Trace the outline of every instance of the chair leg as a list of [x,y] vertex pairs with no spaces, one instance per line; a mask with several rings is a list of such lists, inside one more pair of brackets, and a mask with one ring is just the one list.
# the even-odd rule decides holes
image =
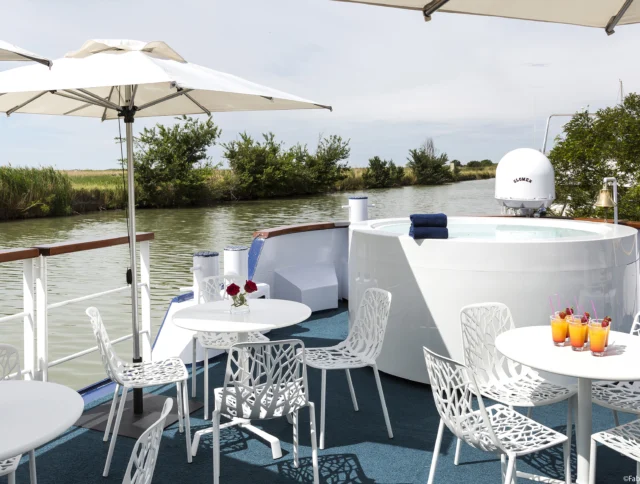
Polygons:
[[8,474],[8,484],[16,484],[15,476],[15,472],[10,472],[12,473]]
[[313,402],[309,402],[310,422],[310,426],[312,453],[312,461],[314,480],[314,484],[319,484],[319,473],[318,456],[317,439],[316,422],[315,411],[315,407]]
[[349,369],[345,370],[349,387],[354,408],[355,411],[359,411],[358,405],[355,392],[352,381]]
[[573,427],[572,416],[573,418],[574,397],[570,397],[567,401],[568,405],[567,422],[567,441],[563,444],[564,448],[565,472],[565,479],[567,484],[571,484],[571,471],[570,460],[572,440]]
[[320,428],[320,433],[319,446],[321,450],[325,448],[324,436],[325,438],[325,414],[326,392],[326,370],[323,369],[321,375],[321,405]]
[[618,413],[616,410],[612,410],[614,421],[616,427],[620,425]]
[[501,454],[501,474],[502,484],[505,484],[505,480],[507,468],[507,458],[505,454]]
[[532,408],[534,407],[529,407],[527,411],[527,418],[531,418],[532,412]]
[[192,354],[191,375],[192,379],[191,384],[191,397],[195,399],[197,390],[196,383],[196,347],[197,339],[195,335],[192,339]]
[[182,385],[183,411],[183,416],[185,428],[186,429],[185,434],[187,453],[187,459],[188,463],[192,463],[191,440],[190,415],[189,408],[187,381],[185,380]]
[[177,398],[178,416],[179,432],[183,434],[183,421],[182,400],[182,392],[181,388],[182,386],[181,382],[176,382]]
[[515,474],[515,470],[516,456],[512,454],[508,456],[508,461],[505,479],[505,483],[509,484],[510,483],[511,483]]
[[120,399],[114,428],[109,447],[108,453],[103,472],[103,477],[108,477],[111,462],[117,438],[123,412],[127,395],[129,389],[124,386]]
[[637,461],[636,468],[636,480],[639,481],[640,481],[640,461]]
[[213,440],[213,470],[214,484],[219,484],[220,470],[220,413],[217,409],[213,411],[212,418]]
[[208,361],[208,349],[203,347],[204,351],[204,419],[208,421],[209,415],[209,377],[208,372],[209,374]]
[[441,417],[439,424],[436,440],[433,453],[427,484],[433,484],[434,480],[435,472],[439,455],[443,433],[444,427],[444,422]]
[[591,439],[590,457],[589,474],[589,484],[596,484],[596,468],[597,446],[595,439]]
[[385,399],[379,374],[377,366],[374,363],[373,368],[375,377],[381,402],[382,408],[387,429],[389,438],[393,438],[393,434],[389,417],[388,413]]
[[299,439],[298,416],[298,412],[297,410],[292,414],[293,424],[293,459],[294,467],[297,468],[299,467]]
[[30,483],[33,484],[37,484],[36,463],[35,452],[36,451],[33,450],[29,451],[29,463]]
[[460,438],[457,438],[455,453],[454,460],[454,465],[456,465],[456,467],[459,463],[459,459],[461,448],[461,446],[462,442]]
[[111,406],[103,439],[104,442],[108,441],[110,430],[111,432],[111,426],[113,418],[117,404],[120,385],[116,384],[114,393]]

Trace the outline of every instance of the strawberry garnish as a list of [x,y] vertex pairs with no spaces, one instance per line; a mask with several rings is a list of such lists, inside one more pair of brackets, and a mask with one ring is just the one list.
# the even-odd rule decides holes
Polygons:
[[590,319],[590,313],[585,311],[584,316],[585,317],[588,319],[586,320]]
[[589,321],[588,313],[584,313],[586,314],[582,316],[581,321],[584,324],[588,323]]
[[572,307],[568,307],[565,309],[565,313],[568,315],[573,315],[574,313],[574,311]]
[[562,311],[558,313],[558,315],[560,319],[565,319],[566,317],[566,313]]

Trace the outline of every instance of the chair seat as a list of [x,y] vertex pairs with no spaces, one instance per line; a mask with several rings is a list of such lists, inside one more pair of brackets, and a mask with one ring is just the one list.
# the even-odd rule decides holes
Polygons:
[[[275,402],[272,390],[268,390],[266,395],[262,396],[261,388],[265,385],[254,386],[250,392],[243,388],[243,398],[242,413],[238,415],[236,405],[237,387],[228,387],[226,397],[226,406],[228,411],[222,413],[226,416],[232,418],[259,419],[265,419],[268,414],[272,415],[267,418],[280,417],[291,413],[291,409],[297,409],[307,404],[303,382],[299,382],[293,383],[282,384],[278,393],[277,400]],[[224,387],[214,389],[215,400],[217,409],[222,408],[222,400]],[[259,415],[255,413],[257,409],[256,404],[256,398],[260,397],[261,401],[259,411]],[[292,394],[297,392],[297,396]]]
[[640,462],[640,420],[636,420],[629,423],[607,430],[592,435],[592,439],[614,450],[623,455]]
[[[238,343],[238,333],[216,332],[197,332],[197,338],[200,344],[203,348],[221,350],[228,350],[234,345]],[[248,332],[248,342],[254,343],[259,342],[267,342],[271,340],[259,332]]]
[[527,373],[520,377],[504,381],[495,382],[494,384],[479,384],[481,394],[496,401],[506,405],[529,407],[547,405],[563,401],[577,393],[575,386],[564,386],[551,383],[541,377],[535,373]]
[[[504,449],[508,452],[512,452],[519,456],[530,454],[563,443],[567,440],[567,436],[543,425],[501,404],[497,404],[486,408],[494,433]],[[464,420],[460,422],[461,427],[470,431],[481,426],[480,420],[481,416],[480,411],[476,411],[471,414],[465,415]],[[487,451],[494,452],[498,450],[492,442],[488,441],[481,446]]]
[[360,368],[373,365],[376,361],[370,361],[362,356],[349,350],[346,346],[340,344],[332,347],[316,348],[305,348],[305,357],[307,366],[319,369],[343,369]]
[[164,360],[148,362],[128,364],[123,367],[119,368],[119,372],[117,382],[127,388],[143,388],[151,386],[177,382],[186,380],[189,377],[185,366],[181,359],[177,357],[173,357]]
[[4,460],[0,460],[0,476],[8,475],[17,470],[22,455],[21,454],[14,457]]
[[614,410],[618,410],[623,412],[640,414],[640,382],[622,382],[601,381],[593,383],[592,394],[593,403]]

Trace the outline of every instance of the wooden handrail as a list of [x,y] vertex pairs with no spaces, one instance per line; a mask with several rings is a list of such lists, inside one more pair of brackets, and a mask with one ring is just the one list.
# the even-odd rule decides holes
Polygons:
[[0,263],[16,261],[34,258],[38,257],[39,253],[38,249],[32,248],[17,248],[13,249],[8,249],[0,250]]
[[305,232],[331,229],[338,228],[345,228],[349,226],[349,222],[324,222],[320,223],[314,223],[285,226],[276,227],[271,229],[263,229],[253,232],[253,238],[259,237],[265,239],[283,235]]
[[[41,245],[33,246],[41,256],[52,256],[77,252],[97,249],[120,245],[129,244],[129,239],[128,235],[106,238],[100,238],[78,241],[68,241],[52,244]],[[154,240],[154,232],[136,233],[136,242]]]

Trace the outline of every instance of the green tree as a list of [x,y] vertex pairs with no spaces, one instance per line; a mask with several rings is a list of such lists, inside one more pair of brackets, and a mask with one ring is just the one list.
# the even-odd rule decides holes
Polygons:
[[619,209],[621,218],[634,218],[638,216],[638,201],[640,197],[638,186],[640,175],[640,95],[633,93],[625,97],[622,103],[616,106],[598,110],[593,117],[585,111],[579,112],[564,126],[562,135],[556,140],[556,144],[549,155],[555,171],[557,203],[568,204],[570,216],[596,216],[594,204],[604,177],[613,176],[617,178],[619,185]]
[[349,140],[343,140],[340,136],[334,135],[327,137],[320,137],[316,151],[314,155],[309,154],[306,147],[300,148],[300,156],[304,164],[305,171],[308,178],[308,185],[309,193],[316,193],[328,191],[334,189],[336,184],[346,177],[347,163],[345,162],[349,157],[350,153]]
[[204,121],[186,116],[175,118],[180,121],[171,127],[158,124],[152,128],[144,128],[135,141],[134,161],[139,205],[153,207],[184,206],[197,204],[204,196],[205,184],[211,163],[206,151],[216,143],[221,133],[210,117]]
[[493,162],[492,161],[488,159],[484,159],[479,162],[479,166],[482,167],[491,167],[493,166]]
[[448,156],[444,153],[440,153],[435,147],[432,139],[428,138],[419,149],[411,149],[409,152],[408,162],[406,166],[411,169],[416,177],[418,184],[425,185],[439,185],[453,181],[453,175],[447,166]]
[[366,188],[387,188],[402,185],[404,177],[404,167],[396,166],[392,160],[383,160],[376,156],[369,159],[369,166],[363,171],[363,181]]

